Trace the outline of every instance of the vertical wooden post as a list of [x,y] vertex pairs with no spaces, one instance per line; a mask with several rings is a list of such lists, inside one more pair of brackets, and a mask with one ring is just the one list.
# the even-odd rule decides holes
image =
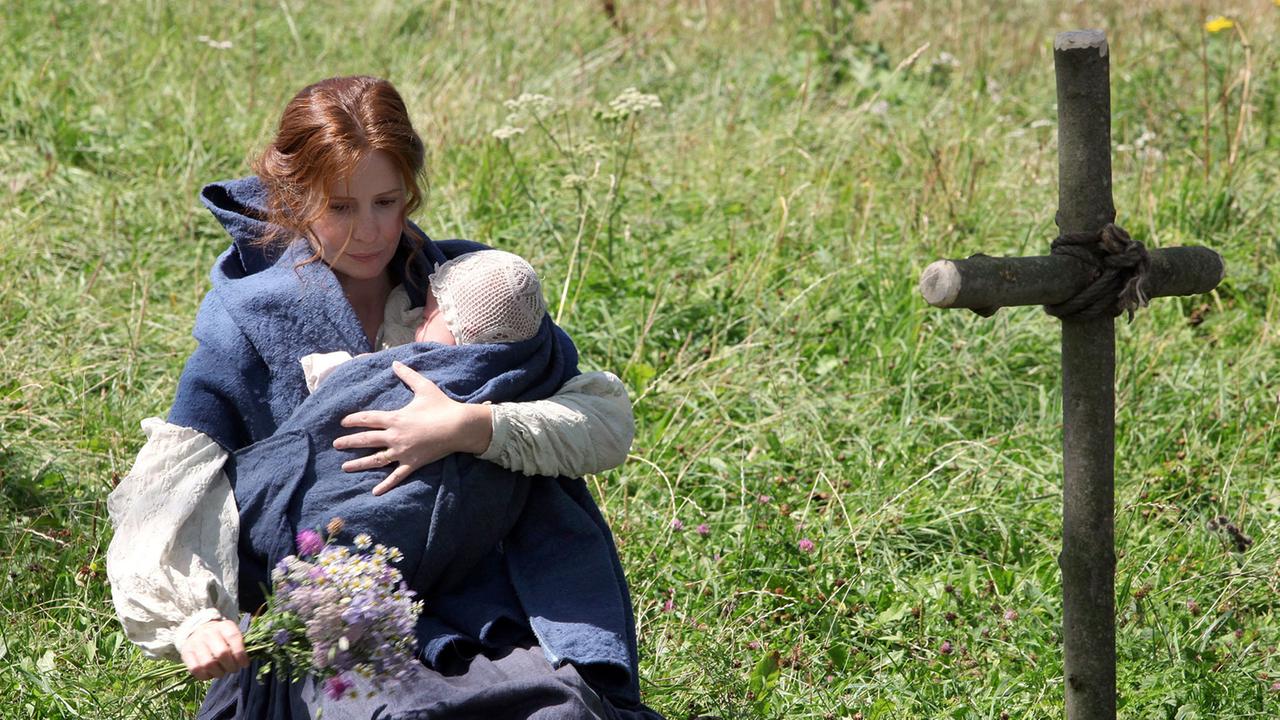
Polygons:
[[[1066,715],[1069,720],[1114,720],[1116,714],[1114,580],[1114,371],[1115,357],[1114,320],[1107,318],[1062,321],[1064,448],[1063,548],[1059,557],[1064,593],[1063,637]],[[1061,33],[1055,38],[1054,53],[1057,84],[1059,135],[1059,208],[1056,220],[1061,233],[1096,232],[1115,217],[1111,188],[1109,73],[1108,45],[1103,31],[1090,30]]]

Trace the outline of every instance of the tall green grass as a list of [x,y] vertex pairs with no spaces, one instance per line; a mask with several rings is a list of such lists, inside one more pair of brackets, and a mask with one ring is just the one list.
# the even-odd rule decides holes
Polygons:
[[[189,717],[203,692],[197,684],[161,696],[134,680],[149,663],[121,637],[104,583],[105,497],[141,445],[140,418],[167,412],[211,263],[227,239],[195,201],[201,183],[244,173],[293,91],[325,75],[367,72],[393,79],[430,148],[430,194],[417,220],[435,237],[470,237],[524,254],[542,271],[553,311],[578,342],[585,367],[614,370],[630,384],[639,427],[630,462],[590,481],[617,535],[636,605],[646,699],[671,717],[1054,717],[1062,715],[1059,571],[1061,405],[1056,322],[1034,309],[1004,310],[991,319],[927,308],[914,289],[921,268],[941,256],[1044,253],[1055,231],[1056,163],[1051,39],[1057,30],[1103,26],[1111,39],[1115,191],[1120,223],[1151,246],[1205,243],[1225,255],[1229,276],[1213,295],[1158,301],[1117,332],[1117,586],[1121,714],[1141,718],[1273,717],[1280,709],[1276,472],[1280,405],[1277,49],[1280,7],[1258,0],[1229,7],[1250,43],[1247,98],[1240,36],[1204,33],[1198,7],[1181,3],[618,2],[621,32],[595,3],[411,2],[5,3],[0,31],[0,493],[0,717]],[[662,101],[621,123],[597,117],[628,86]],[[527,92],[555,100],[538,118],[509,118],[505,102]],[[1224,514],[1254,541],[1243,553],[1209,522]],[[526,129],[506,142],[491,133],[509,123]],[[1248,115],[1234,144],[1243,99]]]

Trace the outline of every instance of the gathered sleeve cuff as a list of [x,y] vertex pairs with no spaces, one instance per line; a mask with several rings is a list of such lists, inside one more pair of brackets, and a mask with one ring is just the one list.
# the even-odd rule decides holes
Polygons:
[[229,454],[207,434],[153,417],[141,421],[147,439],[129,473],[108,497],[107,510],[115,531],[107,552],[107,573],[115,609],[128,638],[153,657],[178,660],[181,644],[198,625],[217,618],[237,619],[238,541],[239,519],[232,491],[223,468]]
[[523,474],[578,477],[607,470],[621,465],[629,452],[635,430],[632,408],[625,386],[617,376],[607,372],[590,372],[570,378],[551,398],[539,401],[498,403],[492,406],[493,435],[488,449],[479,457]]
[[343,351],[324,353],[312,353],[304,356],[299,360],[304,374],[304,378],[308,392],[314,394],[317,386],[327,378],[337,367],[353,358],[350,353]]

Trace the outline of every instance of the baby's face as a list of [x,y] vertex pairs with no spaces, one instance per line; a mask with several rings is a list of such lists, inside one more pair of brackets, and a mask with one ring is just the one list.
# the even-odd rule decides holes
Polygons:
[[449,329],[433,292],[427,292],[423,315],[423,321],[418,327],[415,334],[415,342],[434,342],[447,345],[457,345],[456,341]]

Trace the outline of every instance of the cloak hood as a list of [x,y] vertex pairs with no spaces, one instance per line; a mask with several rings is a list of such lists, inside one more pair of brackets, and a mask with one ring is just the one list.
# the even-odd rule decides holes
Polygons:
[[[308,395],[299,359],[310,353],[344,351],[356,356],[373,350],[360,321],[331,269],[316,258],[307,240],[298,236],[290,243],[264,247],[255,242],[276,227],[266,220],[266,191],[256,175],[209,184],[201,190],[200,199],[231,237],[232,243],[216,260],[210,274],[212,287],[200,306],[193,334],[200,343],[186,364],[168,421],[205,432],[230,452],[270,435]],[[409,226],[426,240],[419,245],[405,234],[389,266],[393,282],[403,284],[414,306],[423,305],[429,276],[436,265],[458,255],[487,247],[466,240],[432,241],[413,224]]]
[[[279,264],[285,254],[296,262],[305,262],[313,255],[302,237],[285,247],[281,244],[263,246],[256,241],[273,232],[279,232],[279,227],[267,221],[267,201],[265,187],[256,175],[212,183],[201,189],[200,201],[214,216],[232,239],[232,245],[218,259],[210,273],[215,289],[268,270]],[[394,284],[404,283],[414,307],[421,305],[425,301],[426,278],[438,265],[459,252],[447,254],[410,220],[409,225],[424,241],[415,253],[414,243],[408,235],[402,235],[401,244],[389,267]],[[326,267],[305,271],[313,279],[323,282],[322,275],[334,275]],[[467,251],[483,248],[480,243],[446,240],[445,245],[465,245]],[[324,265],[317,262],[308,265]]]

